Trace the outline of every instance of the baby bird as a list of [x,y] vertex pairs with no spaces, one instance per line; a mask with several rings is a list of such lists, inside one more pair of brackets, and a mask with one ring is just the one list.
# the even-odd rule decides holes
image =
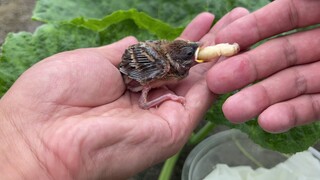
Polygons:
[[124,82],[129,90],[133,92],[137,92],[142,91],[139,101],[139,106],[143,109],[148,109],[158,105],[167,100],[172,100],[185,104],[185,98],[183,97],[172,94],[166,94],[150,101],[147,100],[148,93],[150,89],[164,86],[168,84],[176,82],[186,77],[187,77],[190,68],[196,64],[195,57],[196,52],[200,43],[181,40],[170,41],[162,40],[157,40],[155,41],[147,41],[132,45],[127,48],[123,54],[119,69],[123,76]]

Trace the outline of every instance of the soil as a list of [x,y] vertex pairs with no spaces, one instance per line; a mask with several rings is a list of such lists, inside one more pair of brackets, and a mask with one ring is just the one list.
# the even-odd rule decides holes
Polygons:
[[32,32],[34,31],[36,27],[40,25],[40,23],[35,21],[31,20],[32,11],[34,7],[35,3],[35,0],[0,0],[0,44],[2,44],[6,36],[9,32],[14,32],[25,31]]

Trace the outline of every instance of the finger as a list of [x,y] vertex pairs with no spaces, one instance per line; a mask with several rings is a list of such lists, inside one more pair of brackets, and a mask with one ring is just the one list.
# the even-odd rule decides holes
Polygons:
[[121,62],[121,58],[124,52],[130,45],[135,44],[138,42],[136,38],[131,36],[124,38],[112,44],[100,47],[95,49],[96,51],[100,53],[114,65],[116,66]]
[[[190,117],[185,119],[191,121],[184,124],[188,124],[187,131],[191,133],[201,119],[203,115],[212,104],[215,97],[210,91],[207,86],[206,82],[203,78],[203,76],[211,65],[205,64],[200,64],[190,70],[190,74],[187,79],[184,80],[175,88],[175,92],[180,95],[184,95],[186,99],[186,103],[185,107],[190,115]],[[237,19],[247,14],[247,11],[243,8],[236,8],[225,16],[212,28],[208,34],[201,38],[201,42],[205,44],[211,44],[214,40],[214,34],[228,24]],[[191,32],[193,30],[192,26],[189,27]],[[209,26],[206,27],[209,28]]]
[[228,42],[236,42],[240,45],[241,49],[245,49],[251,45],[261,40],[283,32],[288,31],[295,28],[316,24],[320,22],[320,10],[319,12],[320,1],[316,0],[303,0],[299,1],[285,0],[280,0],[278,1],[274,1],[271,3],[253,13],[242,18],[234,22],[227,27],[222,31],[217,34],[217,43]]
[[215,44],[215,39],[216,33],[220,31],[225,27],[234,21],[250,13],[249,12],[247,9],[238,7],[234,9],[221,18],[204,37],[202,37],[200,41],[204,43],[203,46],[206,46]]
[[187,122],[190,124],[189,131],[191,133],[197,125],[199,122],[199,120],[202,120],[203,116],[210,107],[211,107],[212,103],[216,97],[208,88],[205,80],[203,79],[193,85],[191,89],[188,92],[185,97],[186,99],[186,103],[185,108],[189,111],[190,117],[191,122]]
[[210,14],[212,13],[204,12],[195,17],[189,24],[182,33],[179,38],[180,39],[184,39],[192,41],[197,41],[206,34],[209,30],[211,26],[214,19],[214,15]]
[[[212,65],[212,63],[202,63],[204,64],[199,64],[192,68],[190,70],[189,76],[184,80],[180,83],[178,85],[170,86],[177,94],[182,95],[184,96],[189,90],[199,79],[203,79],[203,78],[207,71]],[[204,37],[202,37],[200,41],[202,42],[204,46],[212,44],[214,44],[214,34],[220,29],[239,18],[247,14],[248,12],[246,9],[242,8],[236,8],[233,10],[221,19]],[[194,29],[191,25],[190,30],[187,30],[190,28],[186,28],[186,31],[191,31],[189,32],[191,33]],[[197,31],[194,31],[195,35],[193,36],[196,36]],[[207,26],[205,27],[209,28],[211,27]],[[209,29],[206,30],[209,31]]]
[[259,116],[258,121],[260,126],[265,130],[269,132],[278,133],[287,131],[294,127],[311,123],[320,119],[320,94],[315,94],[313,95],[304,95],[284,102],[278,103],[272,106],[267,109]]
[[207,87],[206,83],[204,78],[193,85],[189,90],[186,95],[184,95],[186,102],[183,106],[180,102],[172,101],[166,101],[161,104],[157,109],[150,109],[153,113],[160,114],[163,119],[166,119],[170,127],[172,136],[176,139],[180,139],[179,143],[186,141],[188,137],[196,127],[201,119],[202,120],[205,113],[210,107],[215,97],[210,91]]
[[[185,29],[182,33],[178,39],[186,39],[192,41],[199,41],[201,37],[202,37],[210,30],[212,23],[214,19],[214,15],[206,12],[202,13],[195,17]],[[196,77],[193,77],[191,70],[189,75],[187,79],[193,79],[192,81],[188,80],[182,83],[171,85],[167,85],[170,89],[175,91],[178,95],[185,95],[193,84],[194,80],[198,80],[200,75],[196,75]],[[182,87],[181,84],[185,84]]]
[[[201,119],[203,115],[212,104],[215,97],[215,95],[211,93],[203,77],[207,70],[212,64],[200,64],[190,70],[190,75],[178,85],[175,91],[177,94],[185,96],[186,102],[185,108],[189,111],[190,117],[191,122],[188,122],[189,126],[190,133],[196,126]],[[226,26],[233,21],[247,14],[249,12],[243,8],[236,8],[229,13],[225,16],[212,28],[208,34],[213,35],[213,36],[205,36],[200,40],[205,43],[214,41],[214,36],[215,33]]]
[[242,90],[238,93],[232,96],[227,100],[223,106],[223,110],[227,118],[228,119],[233,122],[243,122],[257,116],[271,105],[297,97],[304,94],[319,93],[320,91],[320,85],[317,81],[320,79],[320,75],[318,72],[320,68],[320,62],[316,62],[316,63],[300,66],[290,68],[286,70],[280,72],[254,85],[249,87]]
[[304,64],[317,61],[320,56],[320,45],[318,38],[320,35],[320,28],[313,30],[302,32],[272,40],[252,50],[230,58],[226,61],[220,63],[214,66],[208,71],[207,80],[210,89],[216,93],[226,93],[243,87],[248,84],[269,76],[281,70],[294,65]]
[[249,11],[247,9],[240,7],[236,7],[238,8],[235,8],[222,17],[213,27],[209,32],[214,34],[220,31],[228,25],[235,21],[236,20],[244,16],[249,14]]

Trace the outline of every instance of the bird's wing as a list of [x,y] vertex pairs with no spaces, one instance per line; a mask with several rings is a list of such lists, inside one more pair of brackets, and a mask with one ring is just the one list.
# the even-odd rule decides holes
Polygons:
[[146,43],[139,43],[131,46],[127,49],[122,57],[122,61],[120,64],[120,72],[124,74],[130,78],[135,80],[143,84],[145,84],[153,80],[161,78],[168,72],[170,67],[168,61],[166,61],[164,56],[155,47],[151,46]]

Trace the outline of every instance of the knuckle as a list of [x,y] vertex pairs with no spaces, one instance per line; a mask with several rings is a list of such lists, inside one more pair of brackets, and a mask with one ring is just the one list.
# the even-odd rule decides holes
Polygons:
[[308,90],[307,80],[306,77],[295,68],[294,67],[293,72],[294,80],[297,93],[297,95],[301,95],[306,93]]
[[310,98],[312,109],[314,116],[315,119],[319,119],[320,117],[320,107],[319,96],[315,95],[311,95],[309,96]]
[[299,16],[298,11],[294,2],[295,1],[289,1],[289,6],[288,4],[289,9],[288,13],[289,21],[291,25],[291,26],[293,29],[297,27],[298,27],[299,23]]
[[287,68],[288,67],[292,66],[296,64],[298,59],[297,58],[297,54],[295,46],[292,44],[289,38],[290,37],[283,37],[284,39],[282,45],[283,53],[287,64]]
[[244,65],[248,66],[250,73],[250,78],[251,82],[253,82],[261,78],[261,76],[259,72],[259,70],[256,63],[255,62],[257,61],[254,61],[253,54],[252,56],[250,52],[249,52],[245,54],[244,53],[241,57],[243,58],[241,60],[243,61],[242,65]]
[[249,14],[249,11],[245,8],[241,7],[237,7],[235,8],[230,12],[229,17],[231,20],[235,20],[239,18],[248,14]]
[[256,13],[253,13],[252,15],[254,19],[253,23],[254,22],[255,35],[257,38],[258,39],[263,39],[264,36],[263,35],[262,30],[259,23],[259,17],[257,17]]

